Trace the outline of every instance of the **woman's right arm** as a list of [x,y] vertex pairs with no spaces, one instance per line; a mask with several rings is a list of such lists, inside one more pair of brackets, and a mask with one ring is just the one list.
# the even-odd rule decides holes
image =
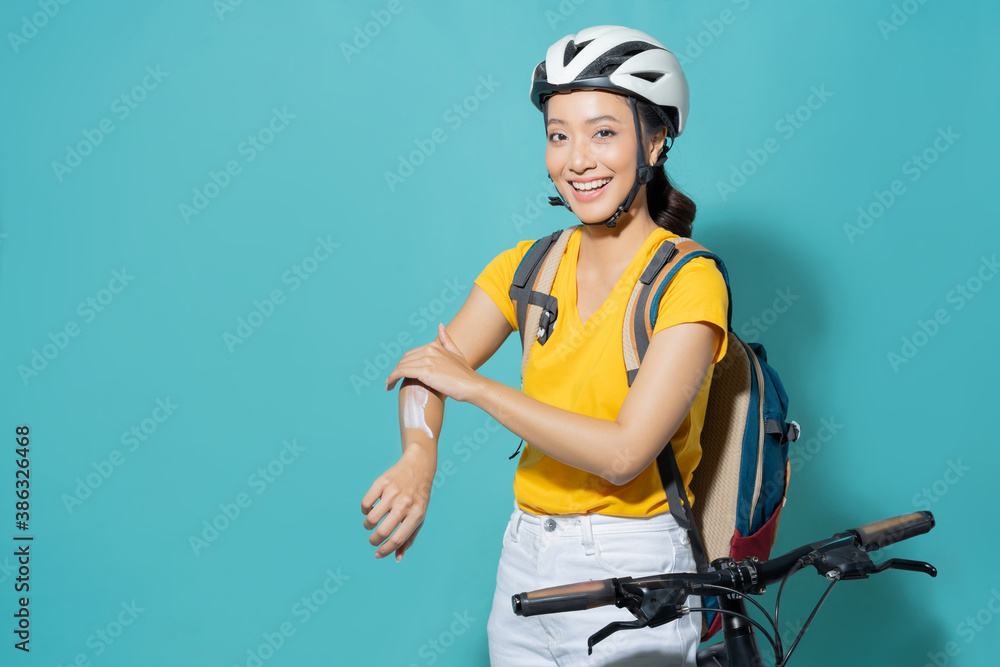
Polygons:
[[[443,420],[445,396],[414,379],[406,379],[401,384],[399,395],[399,413],[402,453],[400,460],[377,479],[362,500],[362,511],[366,516],[363,525],[368,531],[378,525],[368,541],[377,548],[375,557],[380,558],[395,550],[398,562],[414,541],[423,521],[429,502],[437,460],[437,446]],[[446,326],[447,332],[473,369],[477,369],[495,353],[513,330],[502,311],[478,285],[473,284],[469,295],[457,314]],[[428,345],[441,346],[436,336]]]

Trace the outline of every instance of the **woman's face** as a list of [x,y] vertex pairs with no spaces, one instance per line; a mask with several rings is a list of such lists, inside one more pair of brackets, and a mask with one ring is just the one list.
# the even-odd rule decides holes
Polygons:
[[[631,109],[626,97],[603,91],[575,91],[553,95],[546,103],[547,118],[546,167],[557,189],[582,222],[597,222],[609,218],[626,197],[636,180],[637,146]],[[638,195],[634,204],[641,206]]]

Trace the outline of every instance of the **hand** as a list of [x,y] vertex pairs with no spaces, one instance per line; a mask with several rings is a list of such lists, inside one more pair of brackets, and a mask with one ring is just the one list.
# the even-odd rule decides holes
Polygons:
[[404,354],[386,380],[386,389],[391,390],[399,379],[406,377],[417,379],[429,387],[458,401],[468,401],[474,393],[481,377],[470,365],[460,350],[450,337],[442,323],[438,325],[438,338],[428,344],[411,350]]
[[395,550],[397,563],[413,543],[422,525],[428,505],[436,466],[436,455],[430,454],[414,445],[406,449],[398,462],[377,478],[362,500],[361,509],[366,516],[363,525],[367,531],[379,525],[369,539],[370,544],[378,547],[375,556],[380,559]]

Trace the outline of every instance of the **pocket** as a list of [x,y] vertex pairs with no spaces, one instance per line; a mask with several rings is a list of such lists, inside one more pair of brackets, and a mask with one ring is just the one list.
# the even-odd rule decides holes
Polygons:
[[679,527],[619,533],[601,533],[594,530],[594,540],[597,548],[595,558],[610,575],[616,577],[642,577],[676,571],[676,562],[684,562],[675,551],[683,548],[682,540],[683,532]]
[[776,538],[776,533],[780,519],[782,504],[779,503],[773,513],[763,525],[752,535],[744,536],[740,535],[738,529],[731,541],[731,556],[736,560],[740,560],[746,557],[755,556],[762,561],[768,559]]

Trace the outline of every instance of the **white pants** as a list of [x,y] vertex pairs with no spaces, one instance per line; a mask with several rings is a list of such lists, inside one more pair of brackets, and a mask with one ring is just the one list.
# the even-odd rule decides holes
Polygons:
[[[525,617],[514,615],[510,598],[515,594],[557,585],[626,576],[638,577],[671,572],[696,572],[696,567],[687,535],[668,512],[648,518],[630,518],[593,514],[540,516],[520,510],[516,503],[504,536],[492,608],[487,627],[491,667],[579,666],[622,667],[664,666],[693,667],[700,640],[702,617],[698,611],[658,627],[619,630],[594,646],[592,655],[588,655],[587,638],[613,621],[635,621],[628,609],[606,606],[585,610]],[[687,606],[700,606],[700,597],[689,597]]]

